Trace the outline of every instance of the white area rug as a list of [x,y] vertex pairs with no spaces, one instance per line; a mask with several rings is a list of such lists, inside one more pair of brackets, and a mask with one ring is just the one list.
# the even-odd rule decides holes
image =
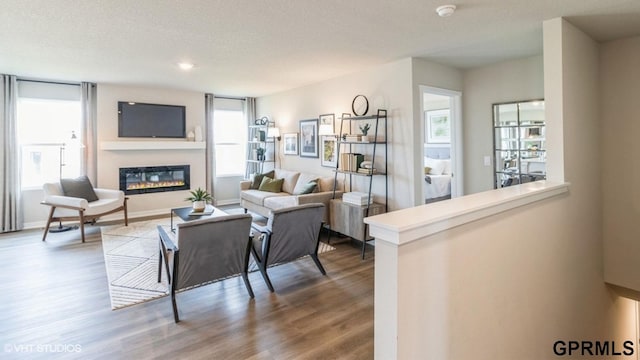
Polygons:
[[[123,308],[148,301],[168,295],[169,288],[164,263],[162,267],[162,282],[158,283],[159,240],[157,229],[158,224],[170,229],[170,218],[138,222],[130,222],[128,226],[121,225],[107,226],[101,228],[103,250],[111,300],[112,310]],[[334,250],[333,246],[320,242],[318,253]],[[255,271],[257,268],[251,256],[249,266],[249,271]],[[178,217],[174,217],[174,225],[182,221]],[[236,213],[236,211],[224,210],[229,213]]]
[[101,227],[103,249],[111,299],[111,304],[113,310],[144,302],[167,295],[168,290],[166,273],[163,266],[163,282],[157,283],[159,254],[159,243],[157,225],[169,227],[171,221],[167,218],[140,222],[132,222],[127,226],[121,225]]

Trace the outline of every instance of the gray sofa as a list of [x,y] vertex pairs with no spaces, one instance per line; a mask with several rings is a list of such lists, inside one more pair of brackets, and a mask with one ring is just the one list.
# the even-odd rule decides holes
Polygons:
[[[318,175],[301,172],[279,169],[274,169],[276,179],[284,179],[281,192],[277,193],[251,189],[252,180],[240,181],[240,203],[241,207],[266,217],[268,217],[271,210],[275,210],[298,205],[313,203],[321,203],[325,205],[325,213],[323,217],[323,221],[328,224],[329,220],[329,200],[333,199],[334,176],[327,176],[323,177]],[[315,180],[318,185],[314,193],[294,195],[303,185]],[[343,193],[340,182],[335,195],[336,198],[341,198]]]

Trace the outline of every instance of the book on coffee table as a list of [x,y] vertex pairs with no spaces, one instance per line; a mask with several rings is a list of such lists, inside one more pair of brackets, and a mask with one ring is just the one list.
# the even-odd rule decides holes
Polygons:
[[206,205],[206,207],[203,211],[199,211],[191,210],[191,213],[190,211],[189,216],[196,216],[211,215],[214,211],[215,208],[211,205]]

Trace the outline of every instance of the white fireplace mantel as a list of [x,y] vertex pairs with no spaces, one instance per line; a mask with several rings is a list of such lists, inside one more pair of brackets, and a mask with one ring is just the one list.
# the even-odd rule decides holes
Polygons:
[[134,150],[138,151],[151,150],[200,150],[206,148],[206,142],[180,141],[102,141],[100,145],[101,150],[118,151],[125,151]]

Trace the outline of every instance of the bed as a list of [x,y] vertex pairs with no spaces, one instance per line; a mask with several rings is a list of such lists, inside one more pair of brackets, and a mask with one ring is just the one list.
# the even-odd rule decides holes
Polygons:
[[452,176],[451,165],[451,161],[449,157],[449,148],[432,148],[425,149],[424,164],[424,179],[423,192],[425,203],[429,203],[443,200],[451,198],[451,182]]

